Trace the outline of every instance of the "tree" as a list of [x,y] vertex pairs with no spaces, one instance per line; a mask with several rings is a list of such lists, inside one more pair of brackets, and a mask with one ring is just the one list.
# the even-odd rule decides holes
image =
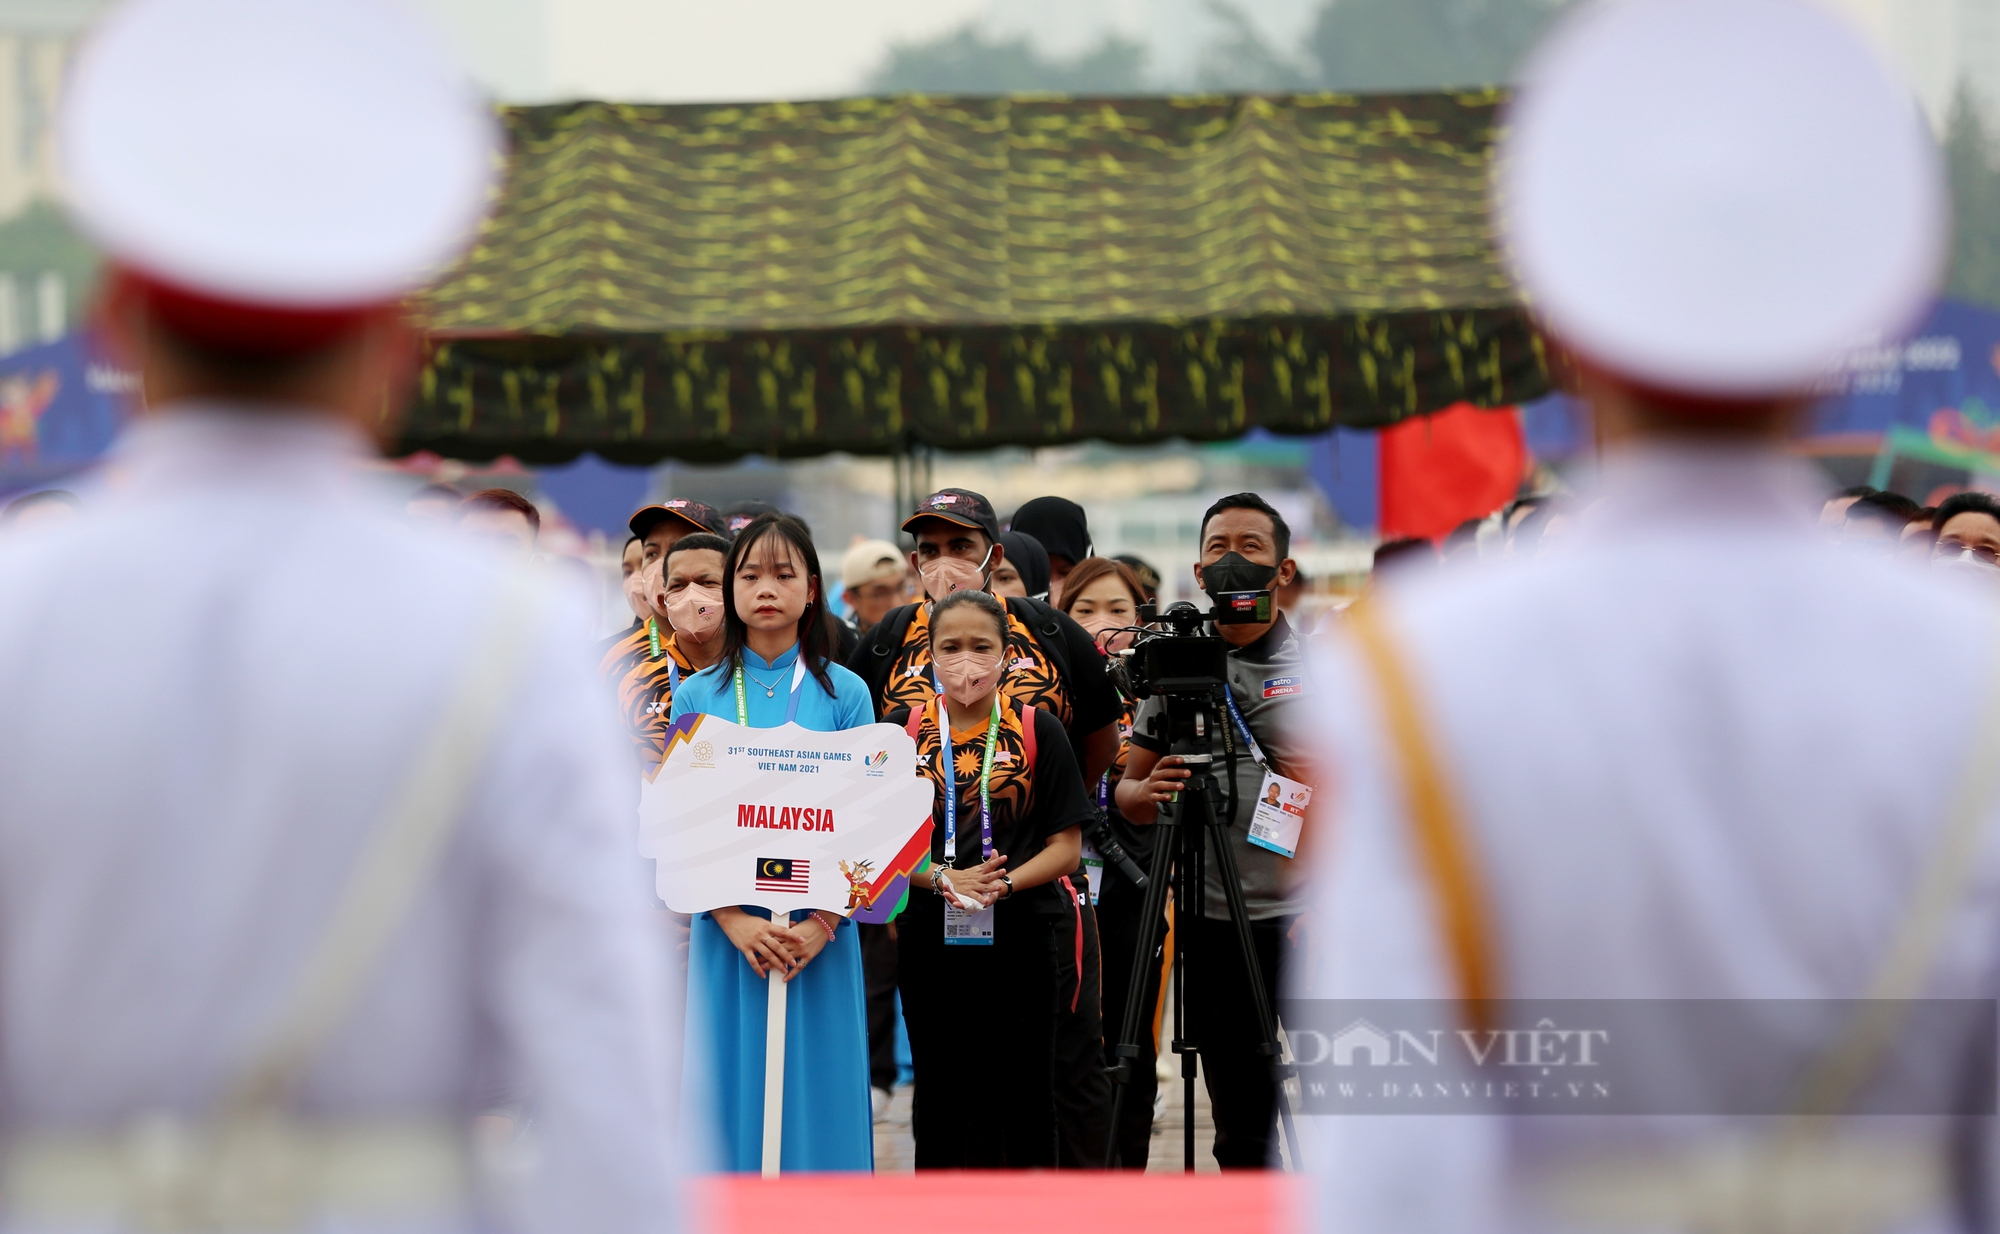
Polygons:
[[1996,152],[1974,94],[1962,83],[1955,97],[1947,128],[1944,152],[1949,176],[1954,225],[1946,294],[2000,308],[2000,170],[1996,170]]
[[1282,92],[1314,89],[1317,81],[1310,65],[1274,50],[1239,7],[1224,0],[1208,0],[1207,9],[1221,27],[1221,36],[1211,40],[1198,57],[1196,71],[1198,86],[1204,90],[1231,92]]
[[1146,91],[1144,47],[1139,43],[1109,34],[1098,46],[1074,58],[1047,58],[1023,37],[997,38],[970,24],[927,41],[893,45],[887,59],[867,78],[866,92],[878,94],[909,92],[969,95],[1038,92],[1081,94],[1130,94]]
[[1343,91],[1411,91],[1498,84],[1510,81],[1523,57],[1569,0],[1330,0],[1320,11],[1308,36],[1306,52],[1315,66],[1318,86]]

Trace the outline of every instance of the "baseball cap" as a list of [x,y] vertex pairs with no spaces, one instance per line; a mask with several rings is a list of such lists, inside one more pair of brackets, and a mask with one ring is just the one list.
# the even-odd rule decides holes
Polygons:
[[922,500],[913,514],[902,523],[901,530],[908,532],[914,523],[927,518],[937,518],[984,532],[990,541],[997,541],[1000,529],[996,513],[987,498],[973,491],[959,488],[945,488]]
[[766,514],[782,514],[780,508],[768,502],[751,499],[733,503],[722,511],[727,533],[733,536],[757,518]]
[[677,518],[687,523],[692,531],[706,532],[727,536],[728,530],[722,516],[712,507],[702,502],[685,499],[671,499],[664,502],[642,507],[631,516],[628,525],[632,534],[641,538],[666,518]]
[[907,560],[902,551],[893,544],[883,540],[865,540],[850,547],[843,556],[841,568],[842,588],[852,588],[879,581],[897,581],[903,578],[907,570]]

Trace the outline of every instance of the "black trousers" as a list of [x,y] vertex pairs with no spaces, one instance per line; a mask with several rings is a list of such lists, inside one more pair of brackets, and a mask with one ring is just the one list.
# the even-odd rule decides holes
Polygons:
[[1147,1164],[1152,1126],[1152,1108],[1157,1093],[1156,1042],[1152,1032],[1154,1008],[1157,1004],[1164,929],[1151,955],[1141,962],[1135,955],[1143,910],[1144,893],[1115,870],[1108,870],[1096,910],[1102,950],[1104,1065],[1112,1065],[1125,1021],[1127,1001],[1133,989],[1135,972],[1141,979],[1138,995],[1143,1007],[1138,1054],[1132,1070],[1116,1134],[1119,1168],[1144,1170]]
[[[1055,917],[1026,905],[999,905],[992,946],[946,946],[943,941],[943,905],[937,895],[913,889],[908,907],[897,921],[898,980],[914,1064],[913,1129],[916,1169],[1051,1168],[1057,1163],[1052,1067],[1056,1006]],[[988,1103],[975,1110],[951,1103],[952,1090],[969,1088],[982,1093]]]
[[897,990],[897,948],[894,925],[858,923],[859,939],[862,956],[869,1050],[870,1084],[875,1088],[894,1090],[898,1076],[898,1068],[895,1056],[895,998]]
[[[1261,1053],[1262,1033],[1232,922],[1184,913],[1177,918],[1177,928],[1187,932],[1190,966],[1186,999],[1189,1023],[1201,1051],[1201,1063],[1215,1124],[1214,1158],[1222,1168],[1265,1169],[1270,1163],[1277,1095],[1270,1057]],[[1255,959],[1266,992],[1275,1008],[1288,955],[1295,947],[1286,936],[1296,916],[1250,922]]]
[[1073,908],[1054,919],[1057,982],[1053,1070],[1055,1112],[1061,1169],[1102,1168],[1109,1132],[1110,1083],[1103,1071],[1102,969],[1098,918],[1088,902],[1087,884],[1073,875],[1068,888],[1058,883]]

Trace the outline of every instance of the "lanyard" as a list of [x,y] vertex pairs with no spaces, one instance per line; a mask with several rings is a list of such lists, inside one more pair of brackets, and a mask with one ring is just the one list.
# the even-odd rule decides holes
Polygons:
[[680,672],[678,662],[670,659],[669,666],[669,677],[670,681],[669,698],[678,692],[680,681]]
[[1100,780],[1097,791],[1097,799],[1100,810],[1108,810],[1109,794],[1109,779],[1108,770],[1100,775]]
[[649,617],[646,622],[651,654],[651,658],[656,660],[662,657],[663,651],[662,643],[658,632],[656,619]]
[[1225,694],[1229,713],[1244,741],[1248,752],[1259,768],[1269,773],[1270,768],[1258,744],[1237,707],[1231,690]]
[[[799,705],[802,685],[806,672],[802,651],[796,665],[784,724],[794,722]],[[739,725],[750,727],[748,716],[744,680],[744,670],[739,658],[733,677],[735,699]]]
[[[955,864],[957,853],[957,817],[958,797],[950,731],[950,720],[944,697],[940,695],[936,698],[937,722],[940,739],[940,757],[945,786],[945,863],[948,868]],[[991,857],[994,849],[990,805],[990,782],[1001,715],[998,694],[996,690],[992,714],[985,737],[985,747],[980,782],[981,844],[982,858]]]

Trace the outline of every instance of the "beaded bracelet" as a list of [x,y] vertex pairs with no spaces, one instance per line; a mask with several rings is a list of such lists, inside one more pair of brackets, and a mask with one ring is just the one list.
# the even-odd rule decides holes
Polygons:
[[830,943],[836,933],[837,921],[830,924],[827,916],[818,910],[811,910],[810,915],[821,927]]

